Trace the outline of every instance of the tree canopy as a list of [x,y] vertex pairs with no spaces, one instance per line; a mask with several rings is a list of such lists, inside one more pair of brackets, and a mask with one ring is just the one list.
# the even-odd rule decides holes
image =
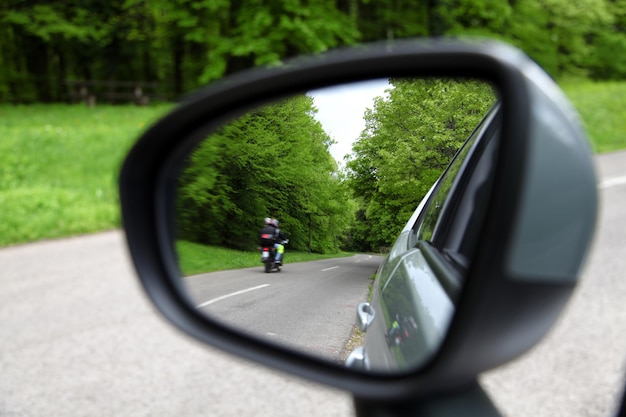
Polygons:
[[303,53],[316,53],[340,46],[366,41],[437,35],[475,35],[499,38],[519,46],[555,77],[571,74],[603,79],[623,79],[626,75],[626,0],[514,0],[443,0],[427,1],[319,0],[304,2],[297,0],[151,0],[5,0],[0,7],[0,102],[46,102],[68,100],[66,80],[115,80],[158,82],[160,93],[171,99],[225,75],[256,65],[275,65],[285,58]]
[[359,209],[351,236],[353,245],[362,249],[376,250],[391,245],[421,200],[495,101],[495,94],[489,85],[479,81],[433,78],[429,79],[391,79],[392,88],[388,90],[388,96],[376,99],[373,109],[368,109],[365,115],[366,127],[353,147],[353,152],[347,162],[347,182],[359,204]]
[[328,151],[331,141],[314,116],[316,110],[311,97],[299,96],[257,109],[231,122],[203,141],[189,157],[188,164],[181,173],[178,202],[178,221],[179,238],[202,243],[246,249],[254,248],[258,242],[258,232],[265,217],[277,218],[281,223],[281,228],[290,236],[290,248],[324,253],[338,250],[353,213],[347,190],[340,180],[337,171],[337,164]]

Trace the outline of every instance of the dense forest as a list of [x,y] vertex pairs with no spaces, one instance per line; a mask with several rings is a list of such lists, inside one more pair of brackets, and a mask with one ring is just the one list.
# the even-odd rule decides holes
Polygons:
[[304,2],[296,0],[30,0],[2,0],[0,13],[0,102],[18,103],[67,101],[68,95],[67,80],[109,80],[155,82],[160,96],[171,99],[220,77],[255,65],[279,63],[283,58],[302,53],[313,53],[360,42],[411,37],[467,34],[500,38],[520,47],[555,77],[572,75],[603,79],[622,79],[626,77],[626,0],[427,0],[423,1],[405,0],[317,0]]

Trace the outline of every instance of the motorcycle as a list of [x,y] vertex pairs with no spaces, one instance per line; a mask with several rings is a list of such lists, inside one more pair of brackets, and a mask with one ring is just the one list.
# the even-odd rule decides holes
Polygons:
[[[268,273],[275,269],[278,271],[280,271],[283,264],[284,252],[284,245],[288,243],[289,239],[278,242],[283,248],[277,248],[273,246],[265,246],[261,247],[261,262],[264,263],[265,272]],[[281,256],[279,260],[276,259],[276,255],[280,252]]]

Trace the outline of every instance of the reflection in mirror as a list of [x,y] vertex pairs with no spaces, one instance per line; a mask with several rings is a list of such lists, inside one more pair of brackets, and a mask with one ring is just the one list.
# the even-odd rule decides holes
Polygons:
[[[454,310],[454,301],[421,255],[413,231],[421,220],[415,209],[497,100],[491,85],[477,80],[426,78],[422,79],[384,79],[329,87],[260,106],[210,132],[186,157],[178,176],[175,207],[176,248],[183,285],[189,300],[206,316],[246,333],[342,365],[355,348],[366,354],[356,367],[384,372],[412,369],[423,364],[437,349],[440,338],[428,334],[436,321],[436,333],[444,335]],[[357,309],[370,314],[366,334],[359,330],[355,320]],[[394,294],[399,306],[384,300],[386,294]],[[421,239],[434,245],[430,234]]]

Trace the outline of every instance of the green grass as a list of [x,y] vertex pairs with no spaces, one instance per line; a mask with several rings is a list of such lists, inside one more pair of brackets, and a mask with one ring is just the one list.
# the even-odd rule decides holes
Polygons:
[[585,128],[589,136],[595,153],[604,153],[622,149],[626,149],[626,81],[614,82],[594,82],[586,80],[565,80],[559,83],[580,114]]
[[171,106],[146,107],[124,106],[99,106],[91,109],[83,105],[42,105],[18,106],[0,105],[0,246],[79,234],[95,232],[118,227],[120,222],[117,192],[117,177],[123,158],[141,132]]
[[[261,266],[260,255],[257,251],[249,252],[204,245],[185,241],[177,241],[177,249],[181,270],[185,276],[222,270],[236,269]],[[289,251],[288,248],[285,252],[285,263],[303,262],[331,258],[352,256],[354,253],[343,252],[335,254],[310,254],[305,252]]]

